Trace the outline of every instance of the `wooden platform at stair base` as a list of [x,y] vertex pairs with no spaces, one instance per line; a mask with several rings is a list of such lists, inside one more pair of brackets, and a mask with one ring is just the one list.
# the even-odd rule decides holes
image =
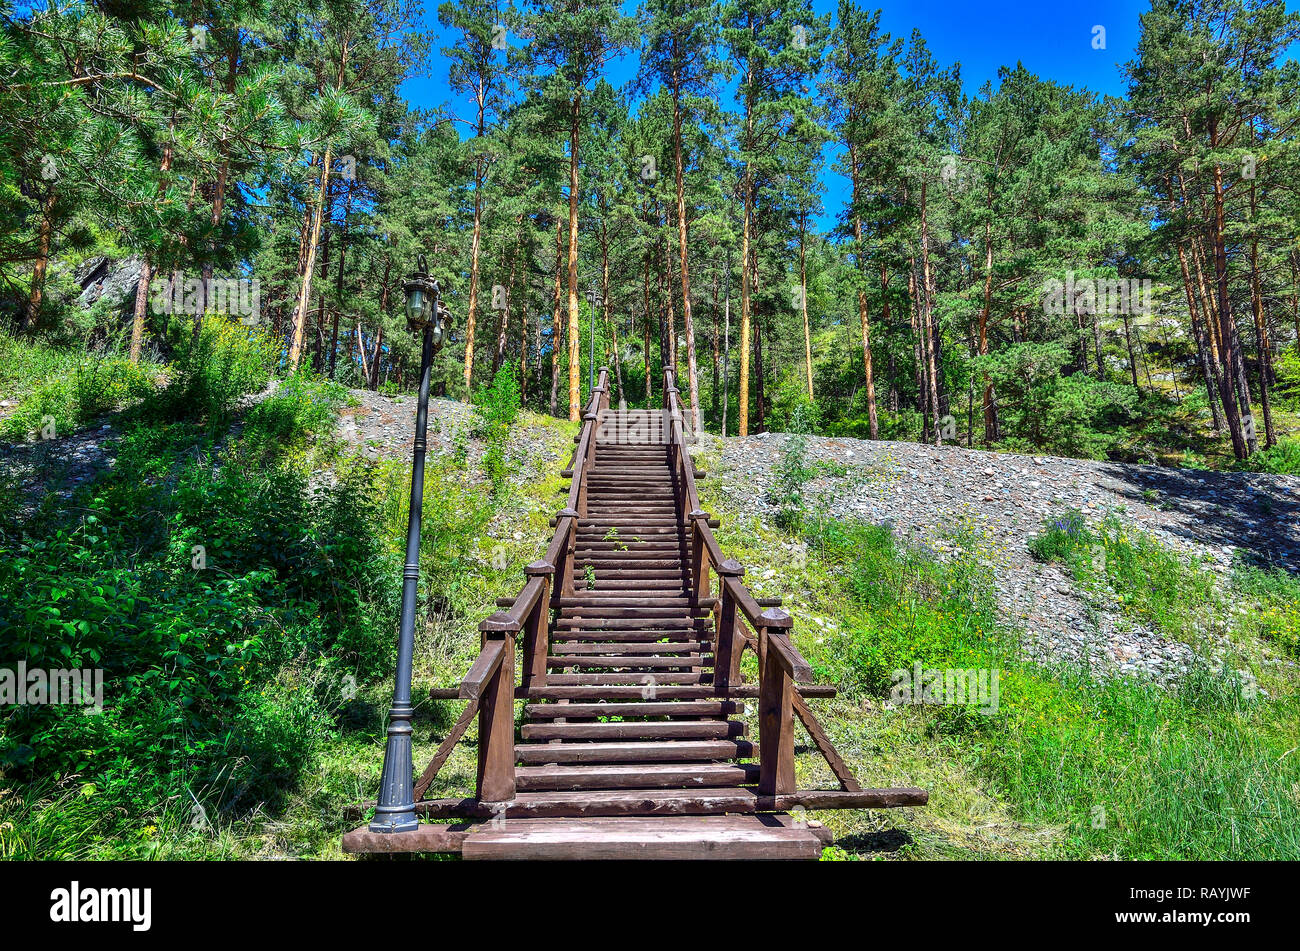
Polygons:
[[824,847],[832,843],[831,833],[818,823],[798,821],[786,814],[766,814],[705,816],[509,819],[472,825],[447,826],[424,824],[412,833],[372,833],[364,827],[347,834],[342,842],[345,853],[459,852],[465,860],[748,860],[818,860]]

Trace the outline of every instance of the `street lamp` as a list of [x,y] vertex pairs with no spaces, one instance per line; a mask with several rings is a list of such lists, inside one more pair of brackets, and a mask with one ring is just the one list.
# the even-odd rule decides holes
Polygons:
[[603,299],[596,289],[593,283],[585,293],[591,304],[592,311],[590,320],[589,347],[589,392],[594,389],[594,370],[595,366],[594,353],[594,332],[597,307],[603,303]]
[[412,725],[413,710],[411,696],[415,616],[416,608],[430,376],[433,357],[445,341],[450,323],[450,313],[441,303],[439,283],[428,276],[426,258],[421,253],[417,259],[417,270],[404,283],[408,329],[422,332],[421,372],[415,427],[412,477],[400,620],[398,653],[393,702],[390,709],[385,757],[376,811],[369,831],[384,833],[414,831],[418,826],[413,790]]

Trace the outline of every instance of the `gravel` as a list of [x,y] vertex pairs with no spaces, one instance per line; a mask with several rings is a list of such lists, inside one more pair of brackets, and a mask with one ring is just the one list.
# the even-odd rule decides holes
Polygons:
[[[1186,557],[1200,560],[1222,577],[1229,572],[1236,552],[1295,571],[1300,567],[1300,478],[1252,473],[1216,472],[998,453],[897,442],[875,442],[846,438],[808,437],[808,459],[830,464],[805,488],[807,501],[832,515],[890,526],[898,537],[929,547],[942,559],[954,555],[953,528],[964,521],[990,539],[999,607],[1003,618],[1023,631],[1022,644],[1029,656],[1047,662],[1083,663],[1098,671],[1142,674],[1164,680],[1178,676],[1194,659],[1194,650],[1120,614],[1114,591],[1081,591],[1061,566],[1034,561],[1026,545],[1047,518],[1075,507],[1092,523],[1111,513]],[[702,437],[693,452],[720,458],[719,487],[733,508],[771,516],[775,508],[768,499],[788,435],[767,433],[746,437]]]

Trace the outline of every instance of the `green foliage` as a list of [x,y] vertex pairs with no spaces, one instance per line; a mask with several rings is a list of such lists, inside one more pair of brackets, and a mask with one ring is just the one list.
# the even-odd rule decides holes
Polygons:
[[499,495],[506,487],[507,468],[505,458],[511,427],[516,420],[520,407],[520,394],[514,367],[502,364],[490,385],[480,387],[475,393],[474,404],[477,418],[476,435],[486,443],[482,462],[485,472],[492,484],[494,495]]
[[889,528],[835,520],[816,520],[804,532],[810,549],[834,577],[849,609],[843,614],[847,636],[833,641],[822,659],[832,677],[850,689],[879,694],[887,692],[894,670],[909,669],[918,661],[925,667],[988,667],[997,639],[995,603],[991,600],[988,575],[972,562],[962,561],[950,566],[939,563],[932,554],[897,543]]
[[1300,475],[1300,438],[1282,437],[1273,447],[1261,450],[1245,461],[1243,467],[1255,471],[1281,475]]
[[1102,458],[1121,441],[1121,426],[1128,421],[1137,399],[1133,389],[1082,374],[1063,375],[1062,368],[1071,359],[1065,347],[1054,344],[1021,344],[981,361],[993,379],[1001,405],[1005,406],[1003,447],[1012,451],[1045,452],[1081,458]]
[[149,365],[135,365],[119,355],[101,355],[40,344],[21,343],[5,332],[0,332],[0,392],[9,398],[18,397],[18,406],[0,421],[0,439],[15,441],[43,437],[50,427],[54,436],[65,436],[109,412],[134,405],[149,397],[154,391],[155,368]]
[[[342,463],[329,484],[309,486],[310,465],[294,449],[332,431],[338,389],[304,376],[285,382],[266,411],[249,413],[243,437],[216,452],[195,420],[169,422],[147,415],[135,421],[118,443],[115,467],[77,492],[65,507],[47,497],[28,518],[9,508],[0,527],[0,657],[23,657],[31,667],[103,670],[104,712],[89,716],[76,706],[24,706],[6,710],[0,730],[0,764],[11,779],[93,777],[105,819],[88,827],[103,835],[126,816],[156,815],[193,789],[213,809],[241,810],[274,800],[332,725],[342,677],[370,675],[387,666],[392,642],[383,619],[394,605],[398,572],[372,530],[381,515],[376,473],[367,463]],[[211,349],[228,368],[207,384],[214,402],[199,404],[164,393],[159,402],[170,408],[228,406],[261,382],[242,336]],[[206,384],[180,373],[169,384],[191,394]]]
[[332,433],[337,412],[349,397],[346,388],[333,382],[306,372],[299,372],[282,381],[275,391],[250,409],[245,419],[246,439],[252,444],[264,448],[275,447],[279,450],[304,448],[310,439],[318,435],[328,436]]
[[1045,523],[1044,531],[1028,540],[1028,550],[1038,560],[1044,562],[1068,562],[1080,551],[1091,545],[1094,537],[1087,526],[1083,516],[1077,509],[1070,509],[1060,516]]
[[1268,568],[1239,562],[1235,564],[1232,579],[1234,592],[1240,597],[1254,603],[1246,606],[1244,623],[1257,636],[1272,640],[1283,650],[1296,657],[1300,657],[1300,577],[1282,568]]
[[803,522],[805,505],[803,495],[804,486],[817,475],[817,470],[807,460],[808,435],[815,433],[818,422],[816,405],[811,403],[798,403],[790,414],[787,437],[782,452],[782,462],[776,473],[770,499],[779,507],[774,517],[777,525],[787,531],[797,531]]
[[210,315],[203,321],[197,341],[188,325],[175,325],[172,330],[177,354],[171,368],[174,378],[156,405],[168,419],[204,419],[212,433],[228,422],[240,398],[260,390],[266,385],[278,360],[277,348],[264,331],[245,326],[236,321]]
[[1150,624],[1165,635],[1194,644],[1214,622],[1220,596],[1212,573],[1185,562],[1146,533],[1132,531],[1118,519],[1110,515],[1094,531],[1088,527],[1078,511],[1072,510],[1044,523],[1044,531],[1030,539],[1029,548],[1037,559],[1065,563],[1080,582],[1087,584],[1105,583],[1115,594],[1123,613]]
[[[1246,689],[1248,684],[1235,670],[1197,666],[1173,689],[1130,677],[1098,677],[1074,668],[1047,669],[1019,658],[997,623],[978,540],[957,532],[958,556],[943,565],[894,541],[886,529],[845,522],[824,522],[808,533],[810,554],[833,586],[844,633],[806,652],[847,691],[887,697],[893,669],[991,668],[1000,672],[996,712],[910,706],[891,715],[903,722],[903,738],[942,737],[941,753],[976,771],[1011,808],[1015,820],[1060,833],[1052,854],[1078,858],[1107,856],[1125,859],[1293,859],[1300,856],[1300,802],[1295,797],[1300,767],[1287,752],[1294,744],[1297,716],[1293,699],[1269,700]],[[1123,584],[1138,585],[1141,571],[1170,572],[1177,559],[1163,560],[1143,544],[1119,540],[1109,528],[1091,534],[1095,545],[1108,538],[1107,561]],[[1077,517],[1068,515],[1045,526],[1043,557],[1083,560],[1090,536]],[[1295,576],[1242,569],[1237,584],[1254,598],[1295,605]],[[1173,587],[1158,578],[1138,595],[1138,604],[1204,596],[1194,569],[1181,568],[1191,576]]]

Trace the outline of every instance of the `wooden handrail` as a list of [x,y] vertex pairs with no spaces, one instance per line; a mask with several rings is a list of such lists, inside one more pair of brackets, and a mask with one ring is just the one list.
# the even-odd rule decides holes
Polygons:
[[594,454],[595,428],[601,411],[608,408],[608,369],[602,367],[599,380],[584,411],[583,422],[566,474],[573,480],[568,493],[568,505],[556,515],[554,532],[544,558],[525,567],[526,582],[514,600],[498,599],[501,609],[479,623],[483,644],[479,654],[461,682],[456,695],[472,702],[420,778],[417,799],[422,797],[455,743],[476,712],[479,719],[477,798],[487,802],[511,800],[515,795],[514,717],[513,704],[516,693],[514,662],[515,635],[523,633],[523,687],[543,684],[546,678],[550,611],[565,594],[572,593],[572,566],[577,520],[586,510],[586,475]]
[[488,638],[471,667],[462,680],[460,686],[460,698],[465,699],[481,699],[485,686],[500,668],[505,649],[505,638]]
[[[845,789],[860,788],[800,695],[796,684],[812,681],[811,667],[789,638],[793,618],[776,605],[759,603],[741,579],[745,571],[738,561],[725,558],[712,532],[710,515],[701,509],[695,482],[694,462],[687,451],[682,429],[685,417],[672,366],[665,366],[664,402],[671,428],[669,440],[670,461],[680,494],[680,523],[692,536],[694,594],[697,604],[712,606],[715,616],[714,683],[728,689],[739,679],[740,656],[745,647],[753,649],[759,658],[760,794],[787,794],[795,789],[793,717],[798,716]],[[718,597],[713,599],[709,577],[710,569],[719,576]],[[746,633],[746,621],[755,634]]]

